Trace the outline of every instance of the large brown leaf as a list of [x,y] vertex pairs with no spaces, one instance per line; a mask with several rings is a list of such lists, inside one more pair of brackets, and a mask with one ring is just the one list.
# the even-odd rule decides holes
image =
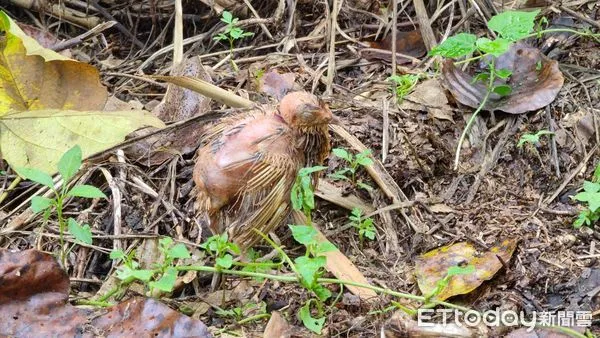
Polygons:
[[[519,114],[543,108],[554,100],[562,87],[564,80],[563,76],[558,67],[558,62],[547,58],[535,48],[528,46],[523,43],[517,43],[512,46],[508,52],[497,58],[496,69],[506,69],[512,71],[512,75],[508,81],[497,79],[496,84],[508,84],[512,89],[512,93],[506,96],[501,96],[495,93],[491,94],[485,107],[486,110],[499,110],[513,114]],[[486,85],[480,81],[473,83],[473,75],[464,72],[455,66],[452,60],[445,60],[442,72],[445,86],[460,103],[474,108],[479,106],[486,93]]]

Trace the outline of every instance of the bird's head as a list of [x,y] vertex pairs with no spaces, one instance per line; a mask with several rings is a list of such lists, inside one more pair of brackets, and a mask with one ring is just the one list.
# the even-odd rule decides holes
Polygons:
[[298,91],[290,93],[283,97],[280,103],[279,111],[284,120],[293,128],[305,130],[326,128],[328,124],[336,122],[336,119],[324,101],[318,98],[314,95],[307,92]]

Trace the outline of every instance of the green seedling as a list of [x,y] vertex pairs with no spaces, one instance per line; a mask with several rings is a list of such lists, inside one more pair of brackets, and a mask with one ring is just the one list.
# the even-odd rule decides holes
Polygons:
[[550,136],[554,135],[554,133],[547,130],[541,130],[535,133],[526,133],[521,136],[517,145],[517,147],[521,148],[526,144],[528,144],[532,146],[536,146],[539,145],[540,139],[541,136],[546,135],[550,135]]
[[175,285],[178,273],[175,264],[175,259],[187,259],[191,257],[189,252],[183,243],[174,244],[173,238],[167,237],[159,239],[159,250],[162,255],[162,260],[156,263],[152,269],[140,269],[140,265],[134,258],[135,253],[132,251],[128,254],[121,250],[113,250],[110,254],[110,258],[114,260],[121,261],[123,264],[117,269],[116,276],[121,282],[121,287],[129,285],[135,281],[139,281],[143,284],[150,290],[152,295],[155,295],[154,290],[158,290],[164,292],[171,292]]
[[453,266],[449,268],[445,277],[441,279],[436,283],[436,287],[429,295],[425,295],[426,303],[433,299],[437,296],[449,285],[450,281],[453,276],[462,275],[473,274],[476,270],[473,265],[468,265],[466,266]]
[[473,81],[482,81],[486,87],[486,92],[478,107],[468,121],[459,140],[455,154],[454,169],[458,169],[461,148],[467,134],[474,122],[478,114],[486,105],[491,95],[506,96],[511,94],[512,89],[509,85],[497,83],[499,79],[507,80],[512,74],[511,70],[495,68],[497,58],[507,52],[512,45],[518,41],[529,38],[539,36],[544,33],[555,32],[570,32],[580,35],[597,38],[600,34],[592,34],[588,32],[581,32],[570,29],[551,29],[534,31],[535,19],[540,10],[530,12],[514,11],[506,11],[491,18],[487,24],[488,28],[498,34],[498,38],[493,40],[485,37],[478,37],[474,34],[460,33],[449,38],[431,50],[429,55],[434,56],[438,55],[443,57],[453,59],[468,57],[456,64],[478,60],[482,60],[487,66],[487,70],[477,75]]
[[[320,335],[325,320],[323,303],[332,296],[331,291],[319,283],[317,279],[321,277],[324,272],[324,268],[326,264],[326,257],[321,254],[338,249],[332,243],[318,240],[318,232],[314,227],[303,225],[289,225],[294,239],[305,246],[306,251],[304,256],[297,257],[294,261],[295,269],[300,276],[300,284],[313,293],[317,297],[309,299],[299,311],[298,314],[304,325],[310,330]],[[318,318],[314,318],[311,314],[311,304],[315,305]]]
[[[243,266],[241,270],[246,272],[265,273],[269,273],[271,270],[280,268],[284,262],[281,261],[277,263],[273,262],[273,260],[261,260],[260,252],[255,251],[252,247],[245,252],[245,257],[249,262],[234,262],[234,265],[238,265]],[[261,277],[254,277],[254,279],[260,282],[265,279]]]
[[600,162],[596,167],[591,181],[584,181],[583,186],[583,191],[574,196],[573,199],[582,202],[586,203],[586,208],[580,212],[578,216],[573,223],[574,228],[578,229],[584,225],[591,227],[600,219]]
[[349,217],[350,220],[353,227],[357,229],[359,237],[359,241],[362,247],[364,238],[368,238],[370,240],[375,240],[376,230],[372,218],[364,218],[362,215],[362,211],[358,208],[353,208]]
[[303,168],[299,170],[294,184],[291,190],[291,199],[293,210],[302,211],[306,217],[308,224],[312,224],[312,220],[311,213],[315,206],[313,186],[312,185],[313,175],[320,171],[327,169],[327,167],[321,166],[315,166],[313,167]]
[[214,313],[222,317],[228,317],[232,318],[239,324],[241,324],[264,318],[269,316],[267,311],[265,302],[254,303],[250,302],[241,306],[235,307],[231,309],[222,309],[217,307],[217,311]]
[[[375,162],[370,158],[372,151],[367,149],[354,155],[343,148],[335,148],[331,151],[334,155],[346,161],[346,166],[342,169],[330,174],[329,177],[335,180],[346,180],[360,188],[368,190],[372,190],[373,188],[367,184],[356,180],[356,173],[360,167],[366,167],[371,165]],[[349,173],[351,177],[347,177]]]
[[395,90],[396,96],[399,104],[401,103],[408,94],[413,91],[419,80],[421,76],[412,74],[406,74],[404,75],[395,75],[391,76],[386,80],[392,81],[394,85],[393,85],[392,89]]
[[240,250],[238,246],[233,243],[228,241],[228,233],[222,233],[222,234],[209,237],[200,247],[206,250],[211,256],[215,257],[215,263],[217,268],[228,269],[232,267],[233,263],[233,257],[231,253],[238,255],[240,254]]
[[233,59],[234,42],[243,38],[253,36],[254,33],[245,31],[241,28],[237,26],[239,19],[234,17],[231,12],[223,11],[221,19],[222,22],[226,23],[225,31],[212,38],[217,41],[228,41],[230,50],[230,58],[232,66],[236,72],[240,70],[239,69]]
[[68,184],[76,174],[80,168],[82,163],[82,153],[79,146],[74,146],[63,155],[58,163],[57,168],[62,178],[62,182],[59,188],[55,188],[55,185],[51,176],[45,172],[34,168],[16,168],[15,171],[21,176],[49,188],[53,193],[54,197],[33,196],[31,202],[31,210],[36,213],[43,212],[45,222],[46,222],[55,210],[59,228],[60,253],[59,255],[62,265],[66,268],[66,259],[68,254],[73,247],[67,248],[65,244],[64,234],[68,231],[74,237],[76,242],[88,245],[92,245],[92,236],[89,224],[80,225],[75,219],[71,218],[65,219],[63,213],[65,201],[71,197],[96,198],[106,198],[106,196],[102,191],[95,187],[90,185],[75,185],[69,189]]

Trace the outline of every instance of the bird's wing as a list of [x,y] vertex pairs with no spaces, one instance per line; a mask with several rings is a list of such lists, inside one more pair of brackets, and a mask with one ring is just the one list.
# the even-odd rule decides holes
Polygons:
[[287,156],[280,154],[263,154],[262,158],[251,167],[251,179],[246,183],[242,193],[236,202],[237,224],[231,224],[230,231],[231,238],[242,247],[249,247],[255,244],[257,237],[253,229],[257,229],[265,234],[273,230],[285,220],[289,213],[290,191],[295,180],[295,176],[299,165],[293,161],[291,156]]

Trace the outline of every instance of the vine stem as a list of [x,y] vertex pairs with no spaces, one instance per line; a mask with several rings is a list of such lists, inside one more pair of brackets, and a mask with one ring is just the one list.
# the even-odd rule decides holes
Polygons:
[[[403,293],[379,287],[352,281],[348,281],[332,278],[318,278],[317,283],[350,285],[372,290],[376,292],[402,298],[414,300],[426,303],[425,297],[406,293]],[[276,275],[256,272],[221,269],[220,272],[226,274],[248,277],[255,277],[290,283],[298,282],[298,277],[294,276]],[[191,271],[214,272],[218,270],[215,267],[209,266],[203,266],[194,265],[190,266],[180,266],[175,268],[179,271]],[[464,312],[473,311],[472,309],[446,302],[432,300],[430,303],[460,310]]]
[[475,120],[479,113],[483,109],[489,98],[492,91],[493,83],[495,79],[495,60],[493,57],[489,65],[490,73],[485,95],[483,99],[478,107],[468,121],[463,131],[459,140],[455,154],[454,165],[454,170],[457,170],[458,168],[460,156],[462,146],[467,135]]

